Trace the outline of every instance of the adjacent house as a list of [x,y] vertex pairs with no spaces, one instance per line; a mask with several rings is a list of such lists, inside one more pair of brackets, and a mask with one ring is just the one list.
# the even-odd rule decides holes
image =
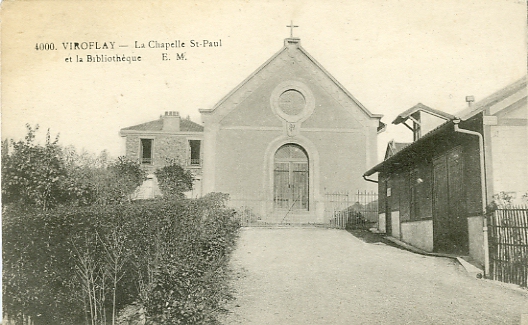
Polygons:
[[[484,263],[483,212],[495,193],[505,192],[520,197],[528,190],[528,155],[527,100],[526,77],[452,116],[420,104],[399,115],[393,124],[405,124],[414,134],[414,142],[396,150],[394,144],[389,144],[385,160],[363,173],[366,179],[377,173],[379,196],[379,230],[423,250],[471,256],[477,262]],[[433,129],[424,133],[424,126]],[[423,123],[425,115],[428,123]],[[435,118],[437,123],[430,123]]]
[[[131,159],[139,161],[146,170],[151,174],[157,169],[173,161],[187,169],[192,171],[195,178],[194,188],[192,193],[188,193],[191,197],[201,196],[201,186],[203,159],[203,126],[192,121],[188,118],[182,119],[177,111],[167,111],[156,120],[125,128],[120,130],[120,136],[126,138],[126,156]],[[156,180],[150,174],[149,181],[143,186],[148,189],[148,193],[156,193],[156,185],[152,184]],[[139,192],[138,196],[147,198],[154,195]]]

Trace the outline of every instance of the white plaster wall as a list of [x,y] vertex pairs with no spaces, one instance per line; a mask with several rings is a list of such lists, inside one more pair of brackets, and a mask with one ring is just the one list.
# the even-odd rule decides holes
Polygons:
[[437,127],[445,122],[445,120],[436,116],[421,112],[421,136],[423,136]]
[[493,194],[497,194],[501,192],[516,192],[518,197],[522,196],[528,189],[528,131],[526,126],[494,126],[491,128],[492,156],[491,158],[493,171]]
[[392,233],[392,237],[399,239],[401,238],[400,229],[400,212],[398,211],[393,211],[391,214],[391,219]]
[[401,237],[403,241],[413,246],[429,252],[433,251],[433,220],[420,220],[422,221],[405,222],[401,224]]
[[378,230],[382,233],[386,233],[386,217],[385,213],[380,213],[378,217]]
[[474,217],[468,217],[468,227],[469,247],[469,251],[470,257],[481,265],[484,265],[484,247],[483,245],[484,241],[483,224],[483,217],[479,216]]

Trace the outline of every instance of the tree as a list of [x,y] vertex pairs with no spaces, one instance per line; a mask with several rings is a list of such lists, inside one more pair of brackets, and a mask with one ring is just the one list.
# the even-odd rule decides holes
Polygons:
[[48,129],[44,146],[35,143],[35,136],[40,126],[33,128],[27,123],[27,134],[24,141],[20,141],[16,142],[11,139],[12,154],[6,153],[2,155],[2,189],[3,203],[6,204],[14,203],[23,206],[33,206],[46,210],[54,206],[59,202],[62,195],[61,183],[60,180],[67,174],[61,156],[61,148],[57,145],[59,136],[57,135],[52,142],[49,129]]
[[107,169],[110,179],[114,181],[111,183],[107,182],[107,184],[110,188],[110,198],[116,202],[121,202],[129,199],[129,197],[138,186],[140,186],[145,179],[145,172],[141,167],[139,162],[130,160],[123,156],[120,156],[115,162],[111,163]]
[[114,160],[110,159],[108,153],[104,149],[98,156],[84,151],[80,153],[76,152],[75,148],[69,146],[62,150],[68,177],[64,179],[63,186],[65,190],[65,196],[64,201],[76,205],[107,204],[121,203],[127,200],[130,194],[142,183],[145,178],[145,174],[139,163],[130,160],[125,157],[119,157]]
[[158,180],[158,184],[163,194],[167,196],[183,196],[183,193],[192,190],[193,186],[194,178],[191,172],[185,170],[178,164],[174,161],[171,161],[168,165],[159,169],[154,172]]

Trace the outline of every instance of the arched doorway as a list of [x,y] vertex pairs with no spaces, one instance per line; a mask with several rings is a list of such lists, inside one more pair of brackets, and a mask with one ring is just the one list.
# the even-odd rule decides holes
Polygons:
[[309,211],[309,171],[308,156],[305,150],[300,146],[296,144],[285,144],[276,151],[274,158],[274,209],[299,210]]

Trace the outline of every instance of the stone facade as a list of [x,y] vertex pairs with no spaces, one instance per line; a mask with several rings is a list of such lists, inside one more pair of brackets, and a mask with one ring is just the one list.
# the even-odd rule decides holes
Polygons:
[[[121,130],[120,135],[126,138],[126,157],[132,160],[141,162],[143,167],[151,174],[156,170],[174,161],[186,169],[192,171],[195,178],[194,189],[187,195],[195,197],[201,195],[201,189],[203,146],[203,128],[202,126],[187,119],[181,119],[178,112],[165,112],[165,115],[161,116],[160,119],[130,127]],[[148,141],[149,145],[145,146],[141,141]],[[195,147],[191,149],[191,141]],[[148,154],[143,152],[148,149]]]
[[152,164],[144,164],[145,167],[151,169],[157,169],[166,165],[167,161],[174,161],[184,167],[190,165],[189,160],[189,150],[188,137],[184,135],[165,135],[161,134],[151,135],[146,134],[142,135],[131,135],[126,137],[126,156],[131,159],[140,161],[141,144],[140,139],[152,139],[153,148],[152,149]]

